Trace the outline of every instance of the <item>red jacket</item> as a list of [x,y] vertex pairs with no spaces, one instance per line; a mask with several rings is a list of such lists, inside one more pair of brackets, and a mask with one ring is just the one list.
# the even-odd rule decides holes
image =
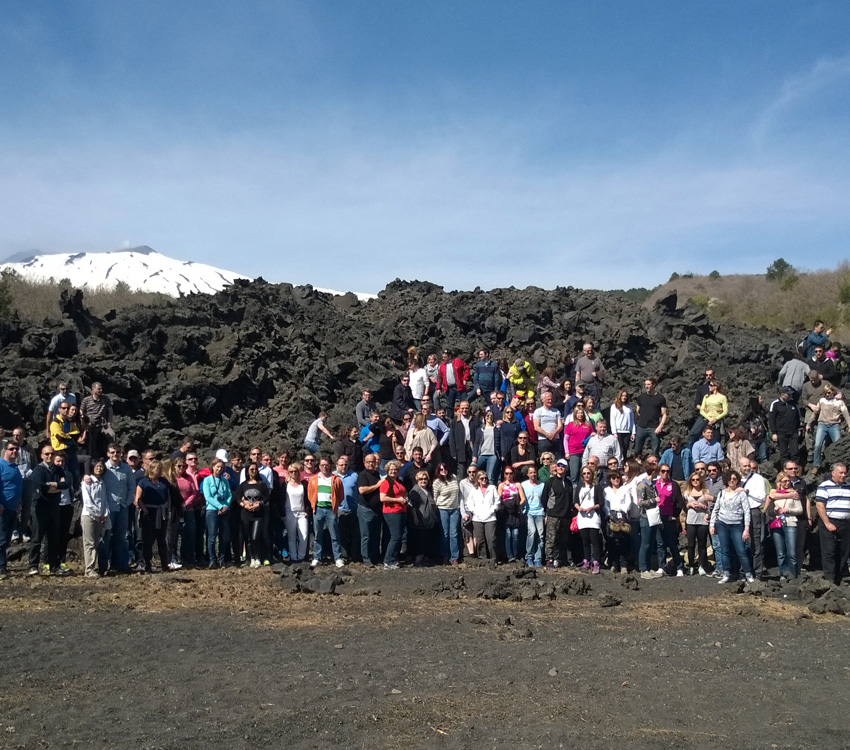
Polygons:
[[[459,358],[455,358],[452,362],[454,369],[455,378],[457,390],[461,391],[465,390],[465,383],[469,380],[470,374],[469,367]],[[440,390],[445,392],[447,388],[446,373],[446,363],[441,363],[439,367],[440,379]]]

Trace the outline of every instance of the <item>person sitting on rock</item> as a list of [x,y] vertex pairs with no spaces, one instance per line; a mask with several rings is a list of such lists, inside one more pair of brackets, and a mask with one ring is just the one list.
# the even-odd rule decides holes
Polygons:
[[535,377],[534,370],[530,362],[520,357],[515,360],[513,365],[508,369],[507,378],[512,388],[512,392],[521,395],[534,395]]
[[72,405],[76,405],[76,396],[69,389],[67,382],[60,382],[58,385],[58,393],[51,398],[48,406],[45,424],[45,431],[47,439],[51,439],[50,428],[51,424],[59,413],[59,408],[63,402]]
[[304,447],[309,451],[313,453],[318,453],[320,449],[319,443],[320,437],[320,433],[324,433],[332,442],[335,441],[335,437],[324,425],[327,415],[326,411],[321,411],[317,419],[313,421],[309,427],[303,443]]
[[707,464],[715,461],[719,462],[724,460],[725,456],[723,449],[719,442],[715,437],[715,429],[711,426],[706,426],[703,431],[703,437],[695,443],[692,449],[692,456],[695,462],[702,461]]

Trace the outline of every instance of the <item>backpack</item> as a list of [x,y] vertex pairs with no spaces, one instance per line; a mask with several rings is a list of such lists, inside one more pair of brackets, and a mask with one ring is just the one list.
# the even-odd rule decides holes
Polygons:
[[795,345],[795,350],[801,355],[805,358],[808,348],[808,338],[809,334],[807,330],[797,341]]

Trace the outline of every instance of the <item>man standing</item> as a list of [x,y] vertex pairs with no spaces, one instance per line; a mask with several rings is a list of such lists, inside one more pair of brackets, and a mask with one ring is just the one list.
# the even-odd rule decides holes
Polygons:
[[10,440],[4,447],[0,461],[0,579],[8,577],[7,564],[7,549],[17,525],[17,516],[21,501],[23,482],[21,474],[17,466],[17,461],[19,446]]
[[823,346],[815,346],[812,357],[806,361],[811,370],[817,371],[823,379],[837,387],[838,387],[838,378],[835,366],[833,360],[825,357],[825,350]]
[[87,430],[87,446],[92,463],[105,456],[107,439],[104,433],[109,430],[113,415],[110,398],[103,393],[102,383],[94,382],[91,388],[91,395],[84,398],[81,404],[81,414],[83,425]]
[[33,486],[32,477],[33,470],[37,463],[35,456],[26,441],[26,432],[23,427],[16,427],[13,431],[11,442],[18,447],[16,462],[17,467],[22,479],[22,491],[19,521],[18,525],[12,536],[13,541],[20,539],[24,544],[30,541]]
[[29,575],[38,575],[42,544],[46,543],[47,551],[45,567],[48,573],[58,575],[67,575],[68,571],[60,567],[60,501],[62,491],[69,490],[64,468],[54,464],[54,451],[51,445],[45,445],[40,453],[42,461],[33,469],[33,531],[29,553]]
[[651,455],[657,455],[660,443],[660,435],[668,419],[666,398],[656,391],[657,380],[649,376],[644,382],[645,391],[638,396],[636,400],[637,416],[635,434],[635,456],[640,458],[645,443],[649,439]]
[[595,400],[599,403],[603,386],[605,381],[605,369],[600,359],[594,352],[592,344],[588,342],[583,345],[583,354],[575,362],[575,383],[583,383],[586,394],[594,396]]
[[801,417],[799,408],[792,398],[797,394],[792,386],[784,386],[781,390],[778,398],[770,404],[768,415],[768,422],[772,440],[777,443],[781,461],[796,459],[799,453],[798,437],[801,424]]
[[[623,459],[620,448],[619,442],[616,435],[608,434],[606,420],[598,419],[596,425],[596,433],[591,435],[585,447],[582,463],[587,464],[592,455],[599,460],[600,466],[606,466],[606,474],[609,457],[616,460],[618,469]],[[598,479],[601,486],[605,484],[605,474]]]
[[343,487],[343,499],[340,504],[338,512],[339,542],[343,559],[348,562],[360,562],[360,541],[357,510],[358,502],[358,476],[356,472],[349,470],[349,462],[348,457],[343,455],[337,459],[334,476],[339,478]]
[[741,485],[748,493],[751,520],[749,544],[752,556],[752,572],[754,577],[762,580],[765,576],[763,561],[762,541],[764,533],[764,518],[763,507],[765,503],[767,491],[765,480],[757,471],[757,464],[749,458],[741,456],[739,460],[739,469],[741,476]]
[[380,459],[378,453],[369,453],[364,456],[365,469],[358,475],[357,485],[359,496],[357,511],[361,544],[361,555],[364,566],[371,568],[380,560],[382,509],[379,490],[382,480],[378,472],[378,467]]
[[818,486],[815,497],[816,505],[821,524],[819,530],[823,575],[827,581],[839,585],[847,571],[848,557],[850,553],[850,487],[846,483],[847,469],[844,464],[838,463],[832,466],[831,478],[824,481]]
[[805,429],[805,445],[807,453],[807,459],[809,461],[813,452],[815,432],[812,428],[816,421],[817,414],[811,405],[816,405],[824,394],[826,384],[817,370],[810,370],[808,380],[803,386],[801,390],[799,402],[803,404],[802,418]]
[[660,463],[669,465],[671,472],[671,479],[678,482],[685,481],[689,478],[694,469],[691,451],[682,445],[682,440],[675,436],[670,438],[670,447],[666,449],[660,458]]
[[820,320],[816,320],[812,332],[809,333],[805,341],[805,355],[806,359],[811,359],[815,353],[815,349],[819,347],[825,351],[827,343],[832,332],[832,328],[826,330],[824,322]]
[[[787,460],[783,468],[789,480],[790,488],[797,493],[797,498],[802,504],[805,513],[797,519],[796,551],[797,569],[796,573],[799,577],[802,567],[806,545],[810,531],[813,525],[813,517],[812,504],[807,496],[808,490],[806,483],[799,475],[799,466],[795,460]],[[810,570],[816,556],[810,546]]]
[[495,361],[491,359],[489,350],[481,348],[478,353],[479,359],[473,369],[473,390],[470,396],[470,401],[477,397],[485,398],[485,396],[493,391],[499,391],[503,380],[500,369]]
[[573,490],[570,480],[566,475],[569,464],[567,460],[562,458],[554,465],[553,474],[545,482],[542,493],[542,502],[545,514],[545,555],[547,568],[559,568],[562,564],[562,553],[564,554],[566,564],[571,567],[572,563],[568,540],[570,512],[573,502]]
[[412,391],[410,387],[410,378],[408,374],[404,374],[394,389],[389,409],[389,415],[396,425],[402,424],[403,418],[406,414],[413,415],[415,412],[415,406]]
[[563,456],[563,446],[559,437],[563,428],[563,421],[560,411],[552,407],[552,394],[545,391],[541,397],[542,406],[533,412],[533,422],[535,431],[537,435],[537,442],[538,454],[545,452],[551,452],[558,456]]
[[340,477],[332,474],[329,459],[322,457],[319,462],[319,473],[308,482],[307,490],[308,498],[313,510],[314,540],[313,559],[310,566],[314,568],[321,564],[323,549],[323,537],[326,527],[331,537],[332,551],[336,566],[341,569],[344,565],[339,540],[339,531],[337,511],[344,497],[344,489]]
[[362,392],[362,397],[355,407],[355,414],[358,427],[362,428],[370,424],[370,420],[371,414],[377,410],[371,400],[372,393],[367,389]]
[[436,393],[445,392],[448,414],[453,414],[455,403],[459,394],[464,394],[466,383],[469,378],[469,368],[460,358],[452,357],[452,351],[446,348],[442,353],[442,362],[439,367],[439,378],[440,390]]
[[792,399],[796,402],[802,388],[807,381],[810,370],[811,369],[807,363],[803,361],[800,355],[796,355],[784,363],[779,372],[778,381],[781,387],[789,387],[793,390]]
[[723,462],[725,455],[719,441],[715,440],[714,433],[714,428],[710,426],[706,426],[703,431],[703,437],[695,443],[692,449],[692,457],[695,462],[701,461],[707,464],[714,462]]
[[58,388],[58,392],[51,400],[48,407],[45,426],[46,437],[50,440],[50,426],[52,422],[58,414],[60,405],[66,402],[70,405],[76,405],[76,397],[74,393],[69,392],[68,386],[66,382],[60,382]]
[[465,476],[466,470],[473,458],[472,436],[475,426],[469,416],[469,404],[466,400],[459,403],[457,418],[452,420],[449,425],[450,434],[449,439],[450,453],[456,467],[457,476]]
[[701,413],[701,407],[704,399],[709,393],[709,384],[714,378],[715,371],[711,368],[706,368],[705,375],[705,380],[696,388],[694,404],[697,416],[692,426],[688,436],[688,447],[692,447],[694,443],[699,437],[707,422]]
[[129,572],[129,555],[127,535],[131,507],[135,498],[136,480],[129,465],[120,460],[121,447],[114,443],[107,447],[107,458],[103,480],[107,498],[112,529],[105,534],[105,544],[113,570],[123,574]]

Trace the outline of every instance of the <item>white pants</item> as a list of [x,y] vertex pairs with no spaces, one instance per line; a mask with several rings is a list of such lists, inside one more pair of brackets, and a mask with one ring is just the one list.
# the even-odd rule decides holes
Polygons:
[[289,554],[292,561],[296,562],[304,560],[307,552],[307,547],[309,528],[307,514],[304,512],[293,512],[287,511],[285,517],[285,524],[287,532]]
[[84,557],[84,571],[85,575],[96,575],[98,572],[98,560],[97,549],[104,531],[105,524],[101,523],[99,519],[92,518],[88,516],[81,516],[82,537]]

